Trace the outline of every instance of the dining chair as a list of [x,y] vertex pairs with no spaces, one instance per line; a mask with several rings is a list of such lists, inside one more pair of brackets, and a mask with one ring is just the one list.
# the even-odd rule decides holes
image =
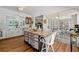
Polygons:
[[40,42],[44,43],[42,45],[41,51],[42,53],[45,49],[47,53],[48,52],[50,47],[51,47],[51,48],[54,53],[54,46],[53,48],[54,41],[56,37],[57,31],[54,31],[52,34],[47,37],[40,40]]

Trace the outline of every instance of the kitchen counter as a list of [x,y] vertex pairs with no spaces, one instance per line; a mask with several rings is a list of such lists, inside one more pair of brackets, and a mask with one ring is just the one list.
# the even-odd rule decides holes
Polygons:
[[[49,35],[53,34],[51,33],[53,32],[47,32],[34,29],[26,29],[28,30],[24,30],[25,41],[27,41],[27,43],[31,45],[31,46],[39,51],[41,51],[42,43],[40,41],[43,37],[43,40],[47,40],[46,41],[50,39],[44,39],[50,36]],[[28,41],[27,39],[28,36]]]
[[45,37],[51,35],[53,33],[51,32],[47,32],[34,29],[26,29],[28,30],[23,30],[29,32],[36,35],[40,35]]

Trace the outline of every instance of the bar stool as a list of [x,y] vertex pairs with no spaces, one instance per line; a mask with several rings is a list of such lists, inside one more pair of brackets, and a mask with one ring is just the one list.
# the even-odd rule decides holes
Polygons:
[[54,53],[54,48],[53,47],[54,41],[56,37],[57,31],[54,32],[50,35],[47,37],[40,40],[40,42],[44,43],[42,45],[41,53],[42,52],[45,50],[46,50],[46,53],[47,51],[48,53],[50,46],[52,50]]

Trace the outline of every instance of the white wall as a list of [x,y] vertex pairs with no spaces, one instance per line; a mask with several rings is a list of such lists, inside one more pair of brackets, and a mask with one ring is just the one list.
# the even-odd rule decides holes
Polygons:
[[0,8],[0,30],[3,31],[3,37],[0,37],[0,39],[5,38],[7,38],[16,36],[23,35],[23,31],[22,28],[9,27],[6,25],[6,16],[9,16],[17,18],[19,17],[19,18],[18,22],[19,20],[21,23],[22,19],[23,21],[26,16],[30,16],[30,15],[20,12],[12,11],[14,10],[9,10],[4,8]]
[[70,21],[70,28],[73,29],[74,29],[74,28],[77,23],[77,15],[76,14],[71,16],[72,17]]
[[79,24],[79,15],[77,15],[77,24]]

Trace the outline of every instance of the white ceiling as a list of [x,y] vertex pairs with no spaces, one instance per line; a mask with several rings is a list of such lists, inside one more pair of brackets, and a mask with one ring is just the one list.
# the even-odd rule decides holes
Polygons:
[[[24,10],[21,12],[26,13],[32,16],[37,15],[42,15],[40,14],[45,15],[52,13],[58,12],[61,11],[72,8],[75,8],[77,6],[24,6]],[[2,6],[2,8],[6,8],[11,10],[18,11],[16,6]]]

